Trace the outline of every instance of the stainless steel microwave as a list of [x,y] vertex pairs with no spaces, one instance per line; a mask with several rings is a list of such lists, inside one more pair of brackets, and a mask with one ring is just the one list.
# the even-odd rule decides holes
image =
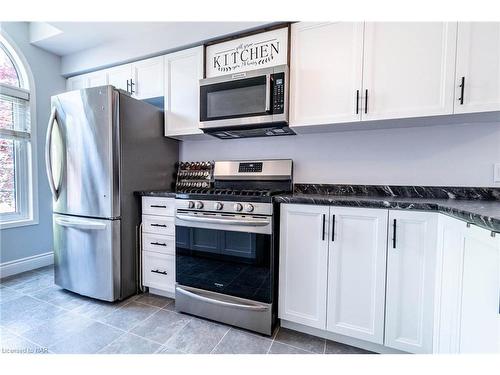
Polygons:
[[288,126],[288,97],[289,77],[287,64],[273,67],[209,78],[200,80],[200,127],[204,132],[222,139],[228,139],[265,136],[278,136],[295,134]]

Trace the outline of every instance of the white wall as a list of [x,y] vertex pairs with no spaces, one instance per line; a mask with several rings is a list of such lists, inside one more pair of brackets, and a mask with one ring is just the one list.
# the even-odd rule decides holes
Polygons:
[[0,263],[3,263],[52,251],[52,198],[45,172],[45,137],[50,111],[50,97],[65,91],[65,81],[60,75],[60,58],[39,48],[29,44],[29,33],[28,24],[24,22],[1,22],[0,28],[15,45],[19,51],[23,54],[29,65],[35,81],[36,111],[36,119],[35,123],[37,135],[35,141],[37,145],[38,193],[39,217],[39,223],[35,225],[0,230]]
[[184,141],[181,145],[181,160],[206,160],[266,158],[292,158],[294,162],[294,181],[298,183],[368,184],[419,185],[469,186],[500,186],[493,182],[493,163],[500,163],[500,122],[392,129],[381,129],[365,131],[356,131],[238,140],[222,140],[214,139],[199,141]]
[[263,27],[271,24],[263,22],[205,22],[201,23],[193,22],[169,22],[160,31],[146,32],[130,37],[124,38],[71,54],[62,57],[61,73],[65,76],[69,76],[131,61],[138,59],[171,52],[189,46],[200,45],[209,40],[227,35]]

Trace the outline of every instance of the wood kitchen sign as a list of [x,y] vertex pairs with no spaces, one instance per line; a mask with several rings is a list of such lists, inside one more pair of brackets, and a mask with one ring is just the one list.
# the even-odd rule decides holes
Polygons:
[[288,56],[288,27],[278,29],[249,36],[207,46],[206,51],[206,77],[209,78],[218,76],[268,67],[287,64]]

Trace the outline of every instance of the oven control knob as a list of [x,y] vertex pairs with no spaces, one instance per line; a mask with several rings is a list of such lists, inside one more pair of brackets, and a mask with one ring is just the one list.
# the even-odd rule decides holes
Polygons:
[[222,210],[223,206],[223,204],[219,202],[217,202],[216,204],[215,202],[215,206],[214,204],[216,210]]
[[242,204],[238,203],[236,203],[235,205],[234,203],[234,207],[233,205],[235,211],[242,211],[243,207]]
[[196,202],[196,209],[202,209],[203,207],[203,203],[201,201],[197,201],[199,202]]
[[252,212],[254,210],[254,206],[252,204],[249,204],[245,205],[245,211],[250,212]]
[[194,209],[195,203],[193,201],[189,201],[188,204],[188,208],[192,209],[193,207]]

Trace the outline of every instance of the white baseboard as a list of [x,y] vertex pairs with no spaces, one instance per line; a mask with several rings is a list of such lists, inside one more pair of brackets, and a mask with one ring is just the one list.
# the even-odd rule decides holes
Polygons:
[[50,265],[54,263],[54,259],[53,252],[49,252],[40,254],[7,262],[1,263],[0,266],[0,278],[2,278],[31,270]]
[[370,351],[382,354],[410,354],[404,352],[381,345],[350,337],[315,328],[310,327],[300,324],[293,322],[288,321],[281,319],[281,327],[287,328],[298,331],[304,333],[349,345]]

